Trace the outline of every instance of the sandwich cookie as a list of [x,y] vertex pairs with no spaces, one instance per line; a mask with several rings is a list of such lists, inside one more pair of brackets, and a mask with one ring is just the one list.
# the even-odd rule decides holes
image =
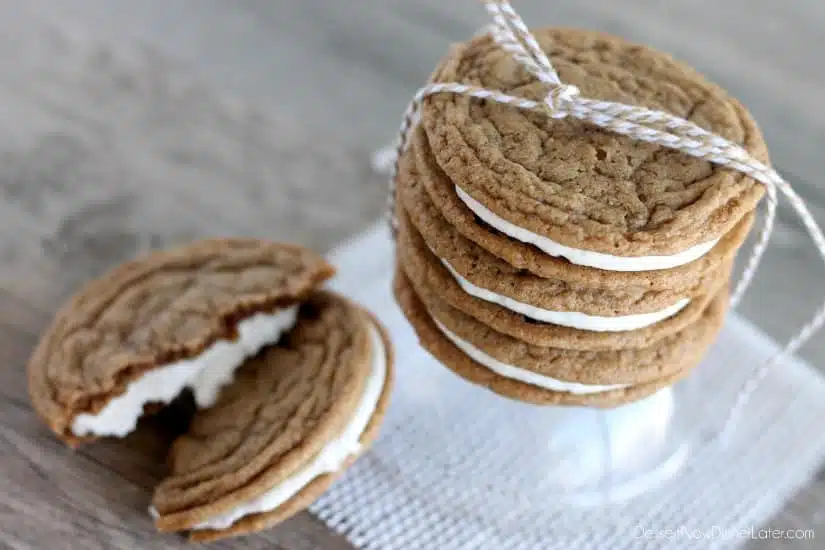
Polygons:
[[[686,264],[706,255],[756,204],[764,193],[764,186],[743,174],[681,152],[600,129],[571,117],[559,119],[537,112],[528,112],[495,102],[486,102],[459,94],[440,93],[426,98],[420,118],[436,162],[445,173],[460,201],[481,220],[513,240],[532,245],[546,255],[564,258],[574,264],[612,271],[664,270]],[[759,160],[768,163],[767,148],[755,122],[741,104],[689,67],[663,53],[602,33],[569,29],[539,29],[534,34],[564,83],[577,86],[584,97],[614,101],[671,113],[738,144]],[[431,77],[433,84],[458,82],[541,102],[547,95],[547,85],[530,77],[524,69],[487,34],[455,47]]]
[[162,531],[190,531],[190,540],[207,541],[264,529],[284,520],[310,505],[373,440],[386,410],[393,378],[392,353],[388,336],[375,319],[343,297],[321,291],[300,307],[296,326],[279,344],[268,347],[240,368],[234,382],[224,389],[214,407],[196,412],[188,433],[175,441],[170,457],[171,475],[157,487],[151,506],[157,528]]
[[295,322],[298,305],[335,272],[321,256],[304,248],[252,239],[210,239],[167,251],[156,252],[123,265],[85,286],[61,308],[32,355],[28,365],[29,391],[34,408],[58,437],[73,445],[98,436],[124,436],[133,430],[144,411],[170,402],[185,389],[191,389],[198,407],[212,406],[221,387],[231,381],[236,368],[266,345],[277,341]]
[[[730,261],[746,238],[754,219],[754,212],[746,212],[742,218],[708,253],[689,263],[669,269],[631,272],[611,271],[573,264],[565,259],[550,255],[533,245],[512,238],[488,225],[459,199],[455,186],[437,164],[423,130],[419,127],[413,134],[410,146],[402,159],[402,165],[409,160],[407,164],[413,166],[429,196],[429,202],[457,232],[471,242],[514,267],[544,278],[560,280],[592,289],[617,290],[627,289],[633,293],[644,292],[644,297],[640,303],[656,303],[657,307],[676,304],[675,296],[687,296],[704,285],[723,263]],[[412,213],[416,208],[408,202],[408,208]],[[399,175],[399,185],[407,182]]]
[[[644,328],[678,313],[687,305],[692,297],[703,293],[707,285],[717,279],[714,273],[699,273],[698,277],[674,282],[675,277],[667,277],[671,284],[663,285],[648,273],[642,275],[609,273],[610,277],[594,277],[587,283],[580,282],[574,275],[570,280],[537,276],[525,270],[516,268],[465,237],[446,221],[432,202],[417,171],[415,155],[405,155],[400,162],[396,188],[398,209],[403,209],[413,227],[421,236],[428,247],[440,260],[467,294],[499,305],[536,321],[586,330],[614,332]],[[612,279],[614,275],[623,280],[618,284]]]
[[722,265],[711,283],[675,315],[643,328],[620,332],[592,331],[535,321],[507,307],[469,294],[441,261],[433,254],[413,227],[403,209],[398,210],[399,227],[396,250],[398,262],[419,295],[430,294],[436,295],[449,305],[471,316],[495,330],[529,344],[545,347],[549,346],[570,350],[611,350],[647,347],[664,338],[680,331],[700,317],[713,297],[729,278],[732,262]]
[[394,283],[396,298],[425,348],[447,367],[470,382],[483,386],[503,396],[535,404],[575,405],[609,407],[641,399],[687,375],[699,361],[721,327],[727,305],[727,288],[720,291],[697,320],[679,333],[659,341],[649,348],[608,351],[577,351],[529,345],[495,331],[438,299],[436,295],[419,293],[399,268]]

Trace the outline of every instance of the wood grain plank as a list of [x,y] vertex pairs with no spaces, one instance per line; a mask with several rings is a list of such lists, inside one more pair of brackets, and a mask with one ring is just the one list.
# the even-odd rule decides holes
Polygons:
[[[0,461],[4,475],[0,481],[0,520],[2,545],[14,548],[140,548],[150,536],[153,548],[178,548],[187,545],[179,535],[155,536],[146,511],[152,488],[165,473],[165,450],[186,421],[180,408],[143,422],[136,433],[121,441],[104,441],[72,452],[56,441],[35,416],[28,403],[24,365],[54,309],[84,281],[149,248],[211,235],[254,235],[300,242],[322,248],[368,223],[372,215],[351,215],[366,206],[356,190],[376,182],[369,169],[365,152],[358,153],[241,104],[224,103],[196,81],[176,78],[180,69],[142,49],[113,51],[48,28],[35,27],[28,37],[5,35],[0,40],[0,51],[10,51],[12,42],[22,47],[22,67],[0,55],[0,64],[15,70],[0,71],[0,121],[11,130],[0,137],[0,226],[4,235],[0,245],[0,375]],[[304,513],[277,529],[242,540],[243,548],[350,548],[342,538],[332,535],[315,519]],[[321,204],[316,214],[297,211],[292,206],[314,200]],[[213,544],[214,548],[238,548],[238,540]],[[310,193],[305,182],[318,182]],[[372,209],[384,200],[378,193]],[[330,189],[317,197],[318,187]]]
[[[61,3],[63,15],[94,23],[100,28],[114,28],[163,46],[163,50],[190,63],[214,83],[223,87],[228,83],[237,93],[280,111],[288,111],[324,131],[373,146],[390,137],[410,93],[421,84],[451,42],[466,39],[487,20],[475,1],[443,2],[436,0],[361,0],[356,2],[241,0],[230,5],[216,0],[176,0],[173,4],[160,0],[130,3],[101,0],[67,0]],[[816,45],[825,42],[825,4],[811,0],[787,0],[779,11],[771,0],[702,0],[686,3],[652,3],[645,0],[595,1],[559,0],[551,4],[538,0],[521,0],[513,3],[530,24],[589,27],[615,33],[661,48],[683,58],[731,90],[755,112],[770,140],[777,164],[791,168],[808,182],[819,178],[823,166],[816,149],[825,137],[825,114],[819,104],[825,85],[825,64]]]
[[[167,549],[188,547],[188,543],[178,535],[156,535],[147,511],[152,488],[163,474],[162,464],[168,441],[157,438],[160,427],[144,424],[138,431],[122,442],[106,442],[75,451],[70,450],[46,432],[33,417],[27,403],[19,403],[4,397],[0,399],[0,415],[4,419],[0,431],[0,459],[4,474],[0,482],[0,523],[3,527],[3,542],[14,548],[121,549],[143,548],[150,536],[152,548]],[[286,540],[290,549],[313,547],[313,533],[318,531],[315,520],[304,514],[275,529],[238,540],[230,540],[213,544],[210,548],[283,549],[282,540]],[[323,533],[325,548],[334,548],[335,538]]]

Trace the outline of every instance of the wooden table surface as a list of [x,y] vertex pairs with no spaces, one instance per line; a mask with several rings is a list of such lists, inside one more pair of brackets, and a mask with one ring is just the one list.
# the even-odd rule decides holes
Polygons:
[[[81,282],[146,249],[211,235],[250,235],[293,241],[325,251],[379,217],[384,201],[384,181],[370,172],[367,153],[394,133],[402,107],[450,43],[468,37],[485,19],[476,2],[393,1],[149,0],[63,0],[0,1],[0,343],[0,549],[181,548],[181,537],[154,535],[146,510],[151,489],[164,472],[164,452],[176,426],[163,416],[123,441],[106,441],[71,452],[50,436],[31,413],[25,386],[24,364],[53,311]],[[825,4],[815,0],[743,0],[674,3],[524,0],[515,4],[530,23],[586,26],[614,32],[675,52],[733,91],[753,110],[766,132],[776,165],[787,173],[825,224],[825,192],[819,178],[824,172],[825,112],[820,103],[825,91]],[[777,338],[785,337],[813,306],[812,297],[825,293],[821,266],[796,220],[783,210],[772,253],[741,311]],[[271,532],[212,545],[216,548],[350,549],[349,545],[305,513]],[[825,482],[816,480],[768,524],[772,527],[819,527],[825,537]],[[825,366],[825,339],[819,337],[802,354],[816,365]],[[750,548],[819,548],[821,543],[751,542]]]

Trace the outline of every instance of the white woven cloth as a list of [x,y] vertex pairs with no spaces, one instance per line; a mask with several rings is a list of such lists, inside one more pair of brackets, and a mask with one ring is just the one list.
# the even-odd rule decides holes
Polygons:
[[462,381],[425,354],[394,302],[390,290],[394,258],[389,232],[381,224],[335,252],[332,260],[341,268],[335,286],[374,311],[391,330],[397,354],[397,386],[379,441],[310,510],[359,548],[372,550],[559,549],[733,548],[749,540],[739,530],[760,527],[813,475],[825,456],[825,434],[812,419],[825,418],[825,382],[809,365],[792,358],[775,365],[753,396],[732,435],[723,445],[703,443],[702,434],[714,434],[751,368],[772,356],[779,349],[771,340],[735,314],[730,315],[721,336],[692,380],[675,412],[677,419],[689,424],[692,446],[679,473],[649,491],[624,503],[593,508],[572,506],[559,498],[558,488],[543,483],[543,470],[557,478],[561,467],[572,477],[594,466],[587,447],[569,457],[548,454],[548,444],[560,435],[543,433],[539,413],[512,414],[517,405]]

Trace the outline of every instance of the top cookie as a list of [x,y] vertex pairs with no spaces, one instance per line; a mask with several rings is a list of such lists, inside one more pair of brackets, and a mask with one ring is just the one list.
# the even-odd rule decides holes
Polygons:
[[[490,101],[483,101],[458,94],[442,93],[425,99],[421,121],[438,164],[469,201],[520,232],[553,242],[563,249],[586,252],[601,262],[599,254],[617,258],[616,265],[625,257],[677,257],[672,263],[650,262],[650,269],[672,267],[695,259],[753,209],[764,192],[761,184],[739,173],[677,151],[615,134],[572,118],[555,119],[542,112],[531,112]],[[606,34],[568,29],[543,29],[533,32],[564,82],[579,87],[584,97],[621,102],[669,112],[743,146],[758,160],[768,161],[767,150],[758,127],[742,105],[691,68],[665,54]],[[460,82],[535,100],[543,100],[548,87],[535,80],[486,34],[456,48],[434,73],[432,82]],[[566,255],[573,262],[611,270],[609,261],[604,265],[583,263]],[[481,219],[511,235],[474,208]]]
[[205,388],[193,387],[200,405],[209,405],[243,359],[275,340],[294,323],[296,306],[335,271],[321,256],[305,248],[251,239],[213,239],[167,251],[157,252],[120,266],[87,285],[61,308],[37,347],[28,365],[29,389],[34,408],[58,436],[72,444],[84,437],[99,435],[124,435],[133,428],[145,405],[172,400],[180,390],[203,380]]

